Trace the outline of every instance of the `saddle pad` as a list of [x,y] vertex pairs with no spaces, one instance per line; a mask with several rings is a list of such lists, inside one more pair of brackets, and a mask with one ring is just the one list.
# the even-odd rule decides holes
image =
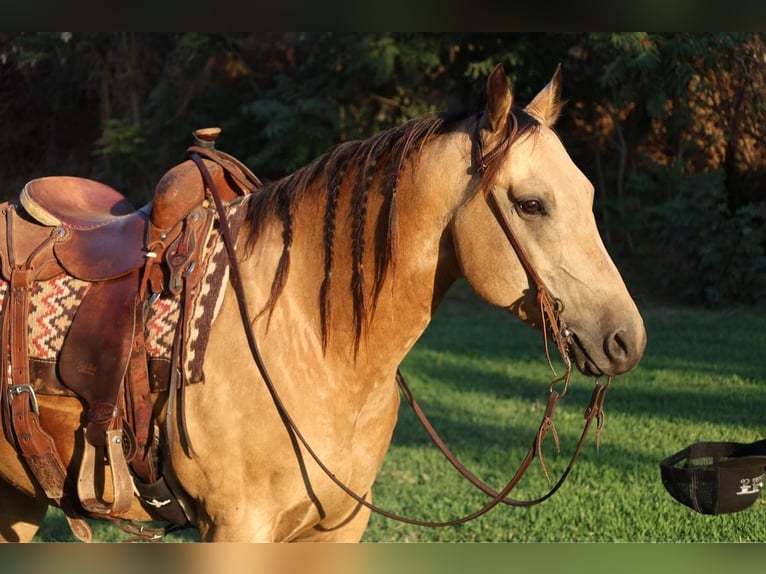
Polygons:
[[[90,288],[91,283],[63,274],[46,281],[34,282],[30,299],[28,350],[30,359],[51,363],[56,362],[73,319],[80,303]],[[227,254],[220,233],[216,233],[215,229],[210,235],[200,263],[206,270],[198,286],[193,292],[192,314],[188,326],[188,336],[186,340],[184,374],[187,385],[203,381],[203,360],[208,341],[210,327],[215,319],[222,303],[229,271]],[[177,298],[161,296],[147,308],[145,327],[147,358],[170,361],[174,338],[178,328],[180,303]],[[245,201],[233,201],[229,207],[227,216],[232,233],[236,238],[242,225],[246,211],[244,207]],[[9,284],[0,277],[0,310],[3,309]],[[32,381],[36,391],[46,393],[48,388],[45,384],[39,386]]]
[[[55,361],[64,341],[65,336],[80,302],[90,288],[90,283],[64,275],[60,275],[48,281],[33,283],[30,301],[28,347],[29,356],[40,360]],[[0,277],[0,310],[4,307],[5,298],[9,285]]]
[[[187,383],[196,383],[204,380],[203,363],[211,326],[221,308],[229,275],[228,255],[221,234],[216,232],[217,226],[214,226],[214,230],[209,236],[202,263],[205,270],[203,278],[194,294],[194,299],[191,316],[189,320],[187,343],[185,351],[184,374]],[[247,201],[252,196],[248,195],[231,201],[227,207],[227,219],[232,236],[237,240],[245,218]]]

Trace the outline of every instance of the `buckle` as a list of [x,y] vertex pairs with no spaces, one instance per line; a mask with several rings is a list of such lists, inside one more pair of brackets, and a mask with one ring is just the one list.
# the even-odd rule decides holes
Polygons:
[[8,388],[8,392],[9,400],[12,401],[15,396],[19,396],[23,393],[28,393],[30,397],[30,401],[33,412],[39,417],[39,408],[37,398],[35,392],[30,384],[20,384],[16,385],[13,385]]

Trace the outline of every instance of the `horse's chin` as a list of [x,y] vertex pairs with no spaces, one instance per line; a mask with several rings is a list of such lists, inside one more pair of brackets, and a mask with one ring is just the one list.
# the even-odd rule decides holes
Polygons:
[[583,375],[593,377],[599,377],[604,375],[605,373],[591,358],[586,350],[578,338],[574,336],[571,343],[568,348],[570,358],[575,366]]

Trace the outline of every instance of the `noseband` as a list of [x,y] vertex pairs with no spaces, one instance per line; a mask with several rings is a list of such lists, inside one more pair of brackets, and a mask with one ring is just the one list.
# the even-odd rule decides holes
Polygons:
[[[468,480],[492,500],[471,514],[449,521],[428,521],[402,516],[383,509],[367,501],[367,495],[359,495],[342,482],[322,461],[300,431],[284,405],[267,370],[256,341],[248,311],[246,296],[224,207],[213,179],[198,155],[192,151],[190,157],[198,167],[217,208],[222,236],[229,260],[231,281],[234,288],[250,351],[272,399],[294,445],[301,444],[309,455],[330,479],[357,503],[357,507],[344,523],[351,519],[362,506],[391,519],[414,525],[431,527],[452,526],[464,523],[479,517],[501,503],[513,506],[526,507],[536,505],[550,498],[561,486],[571,470],[582,449],[592,422],[597,421],[597,443],[604,422],[603,401],[611,382],[611,376],[605,385],[597,381],[584,415],[585,425],[578,443],[568,465],[559,479],[545,495],[533,500],[518,500],[507,497],[526,472],[536,455],[539,459],[543,470],[550,483],[550,478],[542,455],[542,443],[550,430],[558,451],[560,442],[552,419],[559,399],[567,392],[572,370],[568,349],[573,337],[561,316],[563,309],[561,301],[553,297],[517,239],[493,191],[487,185],[486,198],[492,211],[536,289],[546,356],[549,364],[553,368],[548,347],[548,336],[552,337],[566,366],[566,373],[552,382],[545,411],[533,441],[515,474],[501,491],[496,491],[479,479],[457,459],[437,433],[416,401],[401,372],[397,370],[396,380],[406,401],[410,404],[429,436],[451,464]],[[483,153],[478,121],[473,138],[473,161],[476,174],[482,176],[495,159],[502,157],[517,136],[518,120],[511,111],[506,135],[501,143],[487,154]],[[323,519],[325,514],[321,504],[310,487],[309,494]],[[296,448],[299,463],[303,466],[301,451]]]

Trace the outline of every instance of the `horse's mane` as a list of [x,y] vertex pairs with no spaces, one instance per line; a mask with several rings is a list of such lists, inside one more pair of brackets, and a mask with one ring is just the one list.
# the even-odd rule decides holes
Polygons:
[[[386,275],[395,266],[398,245],[397,194],[400,177],[407,163],[431,140],[452,131],[465,114],[430,114],[412,120],[398,127],[381,132],[367,139],[343,143],[311,163],[277,181],[268,182],[250,198],[247,217],[250,223],[246,246],[251,250],[255,246],[267,216],[274,215],[282,222],[283,247],[267,301],[258,316],[272,311],[284,287],[289,270],[295,207],[307,193],[323,193],[326,198],[323,227],[324,243],[324,274],[319,296],[323,348],[327,348],[332,307],[330,297],[333,275],[338,202],[343,193],[351,193],[351,253],[352,275],[350,287],[353,305],[355,350],[357,349],[366,323],[373,312]],[[365,229],[368,223],[368,199],[374,184],[383,197],[377,224],[383,228],[376,235],[374,275],[374,285],[371,302],[366,298],[363,255],[365,251]],[[526,128],[535,123],[524,111],[514,110],[521,127]]]

